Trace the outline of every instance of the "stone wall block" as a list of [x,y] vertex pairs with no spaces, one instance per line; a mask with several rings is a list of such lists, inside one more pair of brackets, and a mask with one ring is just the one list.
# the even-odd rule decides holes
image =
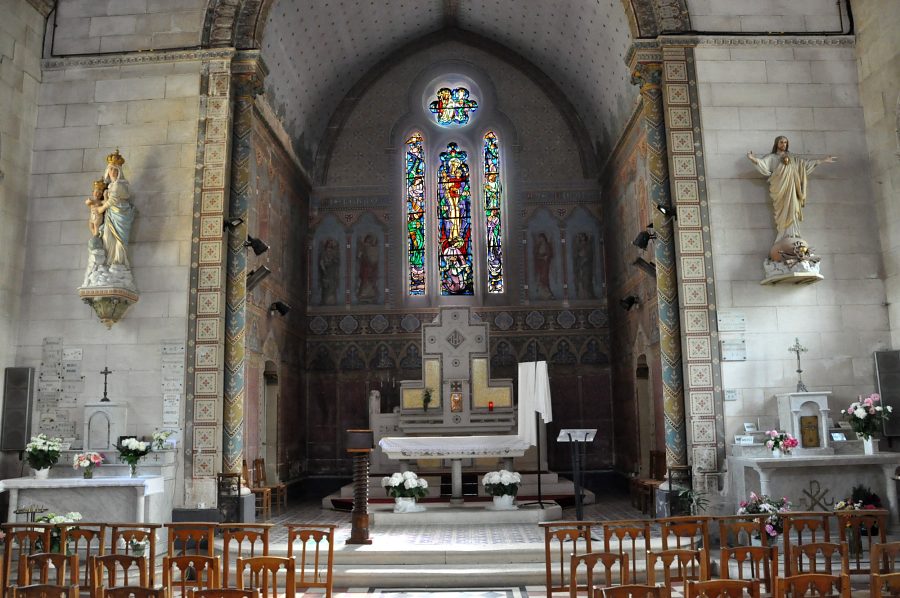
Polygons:
[[165,94],[165,87],[166,81],[165,77],[155,76],[143,78],[132,78],[99,82],[95,84],[94,100],[104,102],[151,99],[163,98]]
[[53,173],[74,173],[82,171],[84,150],[80,149],[72,149],[70,150],[59,150],[37,151],[33,152],[32,161],[32,172],[48,174]]
[[812,82],[812,76],[810,63],[805,61],[769,61],[765,63],[766,67],[766,80],[771,83],[807,83]]
[[166,142],[166,128],[150,123],[145,124],[129,125],[105,125],[100,128],[100,144],[105,146],[128,145],[158,145]]
[[63,19],[85,17],[104,16],[108,14],[108,3],[101,0],[60,0],[58,3],[58,18]]
[[165,98],[196,97],[199,92],[199,75],[195,74],[180,74],[166,76],[165,81]]
[[89,32],[89,36],[94,37],[101,37],[123,35],[132,35],[135,31],[137,19],[134,15],[122,15],[118,16],[99,16],[91,18]]
[[36,150],[67,149],[97,147],[99,140],[99,126],[89,126],[87,127],[70,127],[39,129],[35,129],[35,137],[34,146]]
[[88,81],[67,81],[56,83],[45,83],[40,86],[38,100],[39,105],[53,105],[79,103],[87,103],[94,100],[94,93],[95,83]]
[[138,50],[142,48],[151,48],[151,37],[146,35],[113,35],[100,38],[100,52],[105,53],[122,52]]
[[106,15],[137,15],[147,13],[147,0],[108,0]]
[[65,123],[66,105],[51,105],[49,106],[42,106],[38,108],[37,115],[37,128],[63,127]]
[[776,128],[783,130],[800,130],[809,129],[814,128],[813,109],[808,107],[779,107],[775,107],[775,120]]

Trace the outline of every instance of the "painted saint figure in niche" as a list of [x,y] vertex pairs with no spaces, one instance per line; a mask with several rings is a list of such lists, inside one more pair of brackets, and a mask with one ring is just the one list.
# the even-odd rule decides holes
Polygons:
[[533,252],[533,259],[535,275],[535,284],[534,295],[536,299],[552,299],[554,296],[550,284],[550,271],[554,253],[553,248],[546,234],[542,232],[535,237],[535,242]]
[[321,290],[321,304],[326,305],[335,305],[337,302],[337,295],[339,279],[339,274],[340,258],[337,240],[330,238],[320,242],[318,265],[319,275],[319,282]]
[[371,233],[357,239],[358,280],[357,289],[357,298],[360,303],[371,303],[377,300],[377,287],[379,263],[379,254],[378,239]]
[[584,232],[576,234],[573,250],[574,281],[575,285],[575,299],[594,299],[595,297],[593,286],[593,235]]

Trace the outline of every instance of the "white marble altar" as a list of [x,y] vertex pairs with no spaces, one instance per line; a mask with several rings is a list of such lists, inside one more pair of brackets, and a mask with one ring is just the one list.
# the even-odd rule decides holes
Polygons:
[[527,440],[514,435],[495,436],[386,437],[380,440],[379,445],[386,456],[391,459],[405,460],[428,459],[450,459],[452,467],[451,472],[451,502],[462,502],[462,459],[470,458],[497,457],[509,461],[505,468],[512,469],[511,462],[512,458],[524,455],[531,445]]
[[[797,454],[807,453],[830,454],[834,451],[829,449],[830,439],[828,424],[830,410],[828,404],[828,396],[832,393],[828,392],[811,391],[813,392],[796,392],[776,395],[780,430],[791,434],[800,441],[800,445],[794,450]],[[807,420],[815,423],[815,430],[805,429],[801,418],[816,418]]]
[[779,458],[757,458],[742,456],[733,456],[728,458],[728,467],[731,477],[732,497],[736,503],[747,498],[751,491],[777,497],[787,497],[793,504],[793,510],[831,511],[836,503],[850,496],[853,486],[861,484],[869,487],[880,496],[891,514],[891,522],[895,525],[899,523],[895,472],[900,463],[900,453],[880,453],[873,455],[806,455],[786,456]]
[[96,477],[92,479],[74,478],[51,478],[44,480],[29,477],[0,480],[0,492],[9,492],[8,522],[25,521],[25,515],[15,515],[15,510],[31,505],[38,504],[48,508],[49,512],[64,513],[73,511],[81,513],[85,521],[98,522],[142,522],[163,523],[170,519],[171,510],[164,512],[164,478],[157,475],[133,477]]

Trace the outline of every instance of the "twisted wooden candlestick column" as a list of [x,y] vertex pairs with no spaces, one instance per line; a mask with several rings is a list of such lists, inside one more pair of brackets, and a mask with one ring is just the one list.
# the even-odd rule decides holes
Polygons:
[[371,544],[373,540],[369,539],[369,515],[367,509],[369,486],[369,451],[364,452],[354,452],[353,457],[353,470],[354,498],[351,523],[352,523],[350,538],[345,542],[349,544]]

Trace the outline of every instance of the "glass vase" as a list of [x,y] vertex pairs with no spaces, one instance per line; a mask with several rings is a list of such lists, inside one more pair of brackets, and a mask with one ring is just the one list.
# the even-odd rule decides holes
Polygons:
[[91,479],[93,478],[94,470],[93,466],[88,466],[83,469],[83,479]]
[[131,463],[129,464],[130,468],[130,478],[134,478],[138,477],[137,472],[137,463]]

